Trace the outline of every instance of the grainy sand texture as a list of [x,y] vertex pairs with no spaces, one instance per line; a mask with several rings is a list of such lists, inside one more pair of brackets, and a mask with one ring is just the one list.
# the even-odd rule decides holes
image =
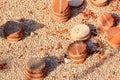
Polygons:
[[[97,36],[98,39],[102,42],[100,48],[102,50],[102,54],[96,53],[89,55],[85,62],[82,64],[73,64],[73,62],[65,63],[60,63],[59,59],[62,55],[67,54],[67,49],[69,45],[73,42],[70,37],[70,32],[71,30],[75,25],[83,23],[88,24],[95,28],[97,26],[96,23],[96,18],[100,15],[106,12],[111,14],[115,17],[117,22],[116,23],[118,26],[119,22],[118,16],[120,19],[120,0],[111,0],[111,1],[108,6],[102,7],[96,7],[91,4],[89,0],[85,0],[85,2],[81,7],[77,8],[71,8],[71,10],[72,16],[70,20],[64,23],[59,23],[52,20],[49,14],[52,1],[53,0],[0,0],[0,62],[4,62],[3,61],[7,63],[6,68],[2,70],[0,70],[0,80],[25,80],[24,66],[25,67],[26,66],[26,62],[32,57],[45,58],[47,62],[47,75],[44,80],[120,80],[120,54],[119,50],[113,49],[110,47],[105,38],[106,38],[106,33],[102,33]],[[15,43],[11,43],[7,41],[4,37],[3,31],[4,25],[7,21],[20,21],[26,25],[25,28],[24,26],[25,31],[23,39],[18,42]],[[95,36],[93,39],[96,38]]]

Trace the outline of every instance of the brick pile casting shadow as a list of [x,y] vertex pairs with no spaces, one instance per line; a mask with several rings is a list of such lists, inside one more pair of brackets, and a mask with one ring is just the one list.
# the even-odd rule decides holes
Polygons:
[[[20,20],[22,19],[19,20],[17,21],[21,23],[24,24],[23,30],[24,28],[24,34],[23,39],[27,37],[28,36],[30,36],[30,33],[36,31],[38,29],[40,29],[44,27],[44,25],[40,23],[37,23],[36,21],[29,19]],[[4,34],[3,29],[4,31],[4,25],[6,24],[4,24],[0,26],[0,37],[4,38]],[[15,21],[10,21],[13,22]],[[10,23],[10,25],[11,25],[11,24]]]

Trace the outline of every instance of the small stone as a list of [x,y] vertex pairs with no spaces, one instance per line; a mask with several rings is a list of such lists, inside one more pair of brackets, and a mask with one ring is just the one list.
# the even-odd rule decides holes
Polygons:
[[70,6],[74,7],[78,7],[82,5],[84,2],[84,0],[68,0]]
[[32,33],[31,31],[30,36],[34,36],[35,35],[33,31]]
[[73,41],[80,40],[85,40],[89,39],[91,34],[90,33],[90,29],[88,25],[84,24],[78,24],[80,25],[75,25],[77,26],[73,27],[70,33],[71,39],[75,40]]
[[64,58],[65,63],[67,63],[67,64],[71,62],[73,60],[66,58]]

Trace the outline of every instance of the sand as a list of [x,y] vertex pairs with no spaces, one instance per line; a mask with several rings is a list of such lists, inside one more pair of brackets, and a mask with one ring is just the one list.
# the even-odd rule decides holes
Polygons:
[[[87,21],[82,19],[84,19],[82,12],[84,12],[89,9],[90,10],[95,13],[96,17],[105,12],[106,12],[120,16],[120,12],[119,10],[115,11],[112,11],[112,9],[110,5],[113,4],[112,1],[108,6],[104,7],[100,7],[100,8],[94,6],[87,0],[85,1],[84,5],[79,8],[72,8],[71,11],[73,15],[71,19],[65,23],[62,23],[54,22],[49,15],[50,8],[52,0],[0,0],[0,26],[1,24],[0,31],[0,61],[4,61],[7,62],[7,68],[2,70],[0,70],[0,80],[25,80],[25,76],[24,69],[26,62],[28,62],[29,58],[34,57],[42,58],[46,56],[46,54],[50,56],[45,58],[48,63],[47,64],[47,75],[44,80],[120,80],[120,54],[119,50],[112,49],[107,43],[105,39],[105,33],[103,33],[98,36],[101,42],[102,42],[101,47],[104,53],[102,57],[97,53],[95,53],[89,56],[83,64],[76,65],[71,62],[69,63],[61,63],[60,65],[58,58],[66,53],[67,53],[67,46],[74,41],[70,39],[70,30],[76,25],[82,23],[91,24],[95,26],[96,28],[96,19],[89,18]],[[10,43],[4,38],[3,33],[3,27],[2,27],[7,21],[11,21],[16,20],[14,21],[21,20],[26,26],[24,27],[25,31],[25,34],[23,39],[16,43]],[[114,2],[115,5],[117,3],[115,2]]]

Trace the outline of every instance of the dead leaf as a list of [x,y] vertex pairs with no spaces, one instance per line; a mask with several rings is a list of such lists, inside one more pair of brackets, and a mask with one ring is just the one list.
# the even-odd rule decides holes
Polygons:
[[30,15],[31,13],[33,16],[33,12],[32,11],[28,11]]
[[66,79],[68,77],[65,75],[63,75],[63,78]]
[[85,20],[89,20],[91,18],[95,20],[97,18],[96,14],[89,9],[87,9],[83,12],[82,13],[82,14]]
[[45,10],[47,7],[45,4],[42,9],[43,10]]
[[40,48],[40,51],[44,50],[44,48]]
[[57,49],[62,49],[63,48],[61,43],[59,42],[57,45]]
[[47,52],[45,52],[44,55],[45,57],[51,55]]
[[99,60],[103,60],[104,58],[102,54],[98,54],[98,58]]
[[103,43],[101,41],[97,39],[97,47],[101,47],[99,46]]
[[65,29],[61,30],[57,30],[56,33],[57,34],[62,34],[67,32],[68,30],[69,29]]
[[113,75],[115,75],[115,71],[113,71]]
[[5,69],[5,66],[8,64],[6,63],[1,63],[0,66],[0,70]]
[[20,55],[18,58],[20,59],[23,55]]
[[72,74],[73,79],[76,79],[76,74]]
[[4,54],[2,53],[4,52],[0,52],[0,55]]
[[20,17],[22,18],[18,20],[21,22],[24,22],[25,21],[25,17]]
[[115,55],[112,53],[110,53],[109,56],[111,56],[111,57]]

